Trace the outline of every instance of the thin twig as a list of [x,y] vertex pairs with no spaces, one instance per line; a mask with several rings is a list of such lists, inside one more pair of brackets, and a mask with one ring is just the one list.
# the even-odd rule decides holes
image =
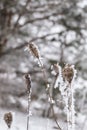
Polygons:
[[29,130],[29,122],[30,110],[31,97],[31,79],[30,74],[25,74],[25,78],[27,90],[28,98],[28,104],[27,117],[27,130]]
[[[29,120],[30,112],[30,108],[31,96],[31,92],[29,93],[28,91],[28,108],[27,121],[27,130],[29,130]],[[30,89],[30,91],[31,91],[31,90]]]
[[[41,61],[42,60],[39,60],[43,74],[44,80],[45,80],[46,88],[46,93],[49,98],[52,99],[52,98],[48,90],[48,83],[46,73],[45,68],[44,70],[43,65]],[[55,119],[54,107],[53,109],[53,104],[51,103],[53,114],[54,119],[59,130],[62,130],[59,124],[58,123],[56,117]]]
[[57,123],[57,119],[56,119],[53,107],[53,103],[52,105],[52,110],[54,118],[54,119],[59,130],[62,130],[58,122]]
[[32,0],[27,0],[25,5],[20,13],[16,22],[14,25],[14,28],[16,28],[20,19],[24,13],[26,8],[28,5],[28,3]]
[[[30,43],[36,41],[40,39],[44,39],[50,36],[56,35],[60,35],[66,31],[61,31],[63,32],[55,32],[50,34],[46,34],[39,37],[35,37],[29,40],[29,42],[24,41],[24,43],[14,48],[12,48],[12,47],[1,53],[0,54],[0,58],[5,55],[13,53],[13,51],[15,51],[23,48],[29,44]],[[12,29],[11,34],[13,31]]]

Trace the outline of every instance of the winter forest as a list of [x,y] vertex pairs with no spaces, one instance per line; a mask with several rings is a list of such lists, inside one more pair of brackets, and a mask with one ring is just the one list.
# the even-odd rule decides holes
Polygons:
[[63,130],[87,130],[87,0],[0,0],[0,130]]

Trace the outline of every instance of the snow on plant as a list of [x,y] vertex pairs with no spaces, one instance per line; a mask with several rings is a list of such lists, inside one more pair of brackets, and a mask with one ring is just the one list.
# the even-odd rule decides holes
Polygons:
[[59,69],[57,79],[55,83],[54,88],[58,87],[58,84],[60,84],[59,90],[60,90],[62,96],[64,101],[65,101],[65,109],[67,113],[67,129],[70,130],[75,130],[75,117],[74,102],[74,95],[73,97],[74,89],[74,82],[76,75],[76,70],[75,70],[73,65],[69,65],[67,63],[63,69],[58,65],[58,71]]
[[27,121],[27,130],[29,130],[29,118],[31,114],[30,112],[30,108],[31,98],[31,91],[32,93],[31,88],[31,78],[29,74],[25,74],[25,79],[27,88],[28,100],[28,108]]
[[[48,80],[47,80],[47,75],[46,75],[46,72],[44,68],[42,61],[41,61],[41,56],[40,56],[40,53],[37,46],[34,43],[30,43],[28,44],[27,48],[25,48],[27,50],[30,51],[33,56],[38,59],[39,66],[41,67],[41,70],[43,74],[43,78],[44,78],[45,84],[46,85],[46,93],[48,98],[48,101],[50,103],[51,107],[52,107],[53,115],[54,116],[54,119],[56,123],[59,130],[62,130],[58,122],[57,121],[56,117],[55,116],[53,105],[54,105],[54,100],[52,99],[51,95],[50,96],[49,89],[50,89],[50,86],[49,87]],[[47,122],[48,122],[48,121]],[[48,123],[47,123],[48,124]],[[47,128],[48,128],[48,127]]]
[[[59,86],[59,89],[63,98],[63,100],[65,103],[65,109],[67,113],[67,130],[75,130],[75,118],[74,114],[75,116],[74,103],[74,95],[73,97],[74,89],[74,82],[76,75],[76,70],[75,70],[73,65],[68,65],[67,63],[63,69],[62,70],[61,66],[57,65],[59,64],[55,64],[51,67],[54,69],[56,77],[56,79],[53,87],[56,88]],[[51,96],[49,92],[50,86],[48,84],[46,73],[46,72],[43,66],[43,63],[42,63],[39,51],[36,45],[32,43],[31,43],[27,46],[27,50],[28,50],[32,53],[34,57],[38,59],[40,67],[41,67],[43,73],[44,81],[45,79],[46,88],[46,92],[48,97],[48,101],[49,100],[52,107],[53,112],[54,114],[53,106],[55,102]],[[58,123],[56,119],[55,120],[55,116],[54,118],[56,123],[58,127],[58,129],[62,130],[61,129],[61,128]]]

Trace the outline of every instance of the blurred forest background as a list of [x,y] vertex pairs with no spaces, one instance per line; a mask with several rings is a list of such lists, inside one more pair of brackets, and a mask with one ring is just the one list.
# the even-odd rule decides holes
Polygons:
[[[38,64],[32,56],[28,52],[24,52],[24,49],[29,42],[34,42],[38,47],[40,51],[42,58],[44,64],[47,72],[48,80],[50,84],[54,82],[54,77],[51,73],[51,65],[58,62],[62,67],[65,63],[74,64],[77,71],[77,76],[75,88],[76,88],[75,94],[75,98],[76,112],[81,113],[85,115],[87,114],[87,1],[85,0],[0,0],[0,107],[6,108],[15,109],[19,111],[25,112],[27,108],[27,103],[26,90],[24,78],[24,74],[28,72],[31,74],[32,84],[32,99],[31,108],[34,114],[45,116],[51,116],[48,110],[50,106],[46,107],[47,99],[45,92],[44,82],[41,70],[38,66]],[[58,103],[55,107],[57,114],[63,112],[63,105]],[[53,91],[55,99],[60,99],[60,95],[58,89]]]

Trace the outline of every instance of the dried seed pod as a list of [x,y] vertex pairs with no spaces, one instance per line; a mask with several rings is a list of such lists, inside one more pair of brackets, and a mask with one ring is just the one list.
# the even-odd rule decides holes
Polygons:
[[62,73],[64,81],[65,80],[69,82],[70,84],[73,78],[74,74],[74,73],[73,69],[71,65],[65,65],[65,68],[64,66]]
[[25,74],[25,80],[27,88],[27,90],[30,94],[31,84],[31,79],[30,74]]
[[32,43],[28,44],[28,46],[30,51],[33,55],[34,56],[39,59],[40,57],[39,51],[36,45]]
[[12,114],[10,111],[9,113],[5,113],[4,116],[4,120],[6,123],[9,129],[10,127],[11,129],[11,124],[13,119]]

